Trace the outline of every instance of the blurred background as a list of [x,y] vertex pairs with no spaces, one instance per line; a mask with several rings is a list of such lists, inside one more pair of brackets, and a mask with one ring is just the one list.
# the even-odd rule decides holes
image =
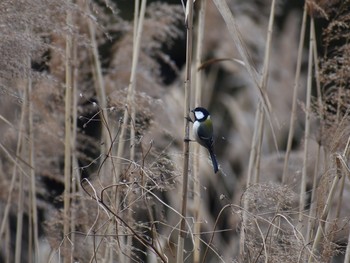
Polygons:
[[[147,1],[141,33],[134,30],[140,18],[135,21],[135,5],[141,6],[143,1],[118,0],[94,1],[5,1],[0,2],[0,30],[2,37],[0,45],[0,202],[0,262],[156,262],[163,259],[155,250],[172,262],[176,262],[176,245],[180,219],[183,164],[186,41],[185,8],[180,0]],[[190,142],[190,158],[187,211],[187,228],[192,229],[186,236],[184,262],[306,262],[334,173],[333,155],[343,151],[348,137],[348,43],[349,1],[309,1],[305,21],[303,15],[305,2],[277,0],[274,7],[274,19],[265,86],[270,105],[268,118],[257,121],[262,108],[260,92],[245,65],[222,16],[213,1],[197,0],[194,6],[194,44],[198,36],[199,9],[206,2],[203,42],[201,61],[193,64],[193,80],[191,94],[191,108],[202,105],[210,111],[214,126],[215,151],[220,167],[220,173],[214,175],[206,149],[195,150],[195,143]],[[254,69],[262,76],[266,50],[271,0],[226,0]],[[348,205],[341,201],[348,196],[347,179],[343,179],[334,207],[342,207],[329,213],[326,238],[314,256],[315,262],[343,262],[348,238]],[[313,62],[309,106],[307,98],[309,56],[310,17],[314,18],[314,45]],[[195,87],[199,71],[201,84],[201,104],[195,102]],[[290,139],[289,162],[285,164],[285,154],[291,130],[295,133]],[[137,35],[141,38],[138,56],[134,62]],[[309,215],[314,210],[310,231],[307,216],[300,220],[300,214]],[[281,224],[282,234],[270,229],[273,224]],[[285,222],[275,223],[276,214],[285,215]],[[304,42],[299,43],[303,24],[305,28]],[[299,201],[301,192],[305,193],[302,210]],[[293,227],[298,225],[303,238],[296,234]],[[249,211],[249,218],[244,219],[244,211]],[[136,8],[137,18],[143,8]],[[255,178],[247,183],[249,173]],[[292,109],[295,113],[291,129]],[[300,71],[297,71],[300,52]],[[293,96],[297,96],[294,110]],[[300,75],[296,84],[296,72]],[[269,253],[263,250],[268,245]]]

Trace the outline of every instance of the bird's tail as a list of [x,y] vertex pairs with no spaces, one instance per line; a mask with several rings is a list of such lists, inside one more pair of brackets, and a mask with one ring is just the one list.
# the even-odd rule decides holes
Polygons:
[[209,153],[211,158],[214,170],[214,173],[217,173],[219,169],[218,168],[218,164],[216,158],[216,157],[213,150],[211,149],[209,149]]

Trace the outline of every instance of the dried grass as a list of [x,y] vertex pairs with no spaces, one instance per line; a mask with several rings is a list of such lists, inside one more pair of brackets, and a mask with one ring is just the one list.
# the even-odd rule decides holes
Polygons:
[[[350,170],[348,166],[350,128],[349,117],[350,95],[348,86],[350,73],[349,22],[350,1],[307,1],[305,14],[315,19],[317,41],[313,42],[308,32],[300,37],[301,17],[301,6],[291,12],[285,2],[276,1],[274,20],[270,17],[271,1],[223,1],[207,2],[204,35],[197,57],[200,72],[197,76],[203,106],[209,107],[214,122],[217,154],[222,172],[218,177],[212,174],[204,151],[189,152],[188,186],[182,194],[187,197],[187,210],[181,211],[181,178],[185,157],[182,153],[185,98],[183,87],[184,76],[185,40],[184,11],[181,5],[170,5],[160,1],[147,5],[137,64],[132,70],[133,45],[135,40],[134,21],[122,18],[123,7],[108,1],[90,2],[88,8],[83,1],[5,1],[0,2],[0,96],[0,205],[1,231],[0,262],[58,262],[61,257],[67,262],[173,262],[177,261],[196,262],[333,262],[350,258],[349,227]],[[65,110],[66,72],[71,73],[72,103]],[[69,61],[65,52],[65,37],[73,39]],[[135,92],[130,100],[129,88],[131,72],[134,72]],[[179,232],[185,246],[176,253]],[[254,121],[259,99],[263,101],[256,123]],[[275,145],[284,150],[289,135],[287,158],[283,151],[277,152]],[[71,136],[66,137],[65,126],[71,125]],[[252,177],[247,186],[248,161]],[[308,43],[315,48],[307,57]],[[72,20],[67,25],[67,12],[72,13]],[[118,156],[116,150],[120,144],[124,146]],[[128,122],[122,123],[125,108]],[[69,156],[64,150],[71,141]],[[62,196],[68,179],[71,185]],[[196,22],[198,9],[196,2],[194,12]],[[307,76],[310,96],[306,94]],[[173,82],[165,73],[171,71]],[[126,132],[120,138],[123,124]],[[253,133],[257,140],[251,145]],[[199,165],[193,168],[194,158]],[[186,99],[193,106],[193,99]],[[68,157],[73,164],[64,161]],[[35,238],[37,228],[39,239]]]

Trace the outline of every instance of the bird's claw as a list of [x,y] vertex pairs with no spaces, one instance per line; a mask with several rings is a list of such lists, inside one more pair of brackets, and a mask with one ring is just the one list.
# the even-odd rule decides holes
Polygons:
[[192,123],[193,123],[193,119],[192,121],[191,117],[188,116],[184,118],[186,119],[186,120]]

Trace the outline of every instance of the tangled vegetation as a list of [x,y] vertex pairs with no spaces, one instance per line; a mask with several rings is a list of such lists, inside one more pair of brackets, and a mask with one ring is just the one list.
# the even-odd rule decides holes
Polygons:
[[[187,7],[180,1],[77,1],[45,0],[17,1],[3,0],[0,4],[0,124],[0,262],[277,262],[350,262],[349,227],[350,170],[348,166],[350,141],[349,92],[350,47],[349,42],[350,1],[211,0],[187,1]],[[200,105],[210,110],[215,129],[215,148],[220,167],[219,174],[214,174],[206,151],[191,141],[189,110]]]

